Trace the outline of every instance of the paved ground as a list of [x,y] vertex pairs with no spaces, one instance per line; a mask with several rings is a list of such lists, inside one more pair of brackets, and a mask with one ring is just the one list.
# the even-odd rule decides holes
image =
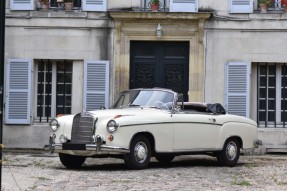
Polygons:
[[138,171],[126,170],[123,161],[119,159],[88,159],[84,167],[78,170],[69,170],[63,167],[56,154],[42,153],[18,153],[4,152],[3,156],[2,179],[2,191],[32,190],[49,191],[59,190],[63,191],[102,190],[176,190],[185,190],[206,191],[210,190],[217,191],[252,191],[256,190],[277,191],[287,191],[287,155],[241,156],[238,166],[231,168],[217,166],[215,158],[203,156],[188,156],[176,157],[174,161],[168,166],[162,166],[153,159],[148,169]]

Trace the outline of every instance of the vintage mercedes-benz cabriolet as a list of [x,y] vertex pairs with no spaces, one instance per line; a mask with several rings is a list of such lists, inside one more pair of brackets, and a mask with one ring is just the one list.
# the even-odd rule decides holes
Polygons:
[[61,116],[51,120],[50,127],[53,132],[50,137],[50,151],[59,153],[60,160],[65,167],[72,168],[76,168],[82,166],[87,157],[119,157],[124,159],[126,166],[132,169],[141,169],[146,168],[149,164],[151,157],[155,157],[159,162],[166,163],[171,162],[175,156],[197,154],[206,154],[217,157],[219,164],[227,166],[236,166],[240,155],[240,149],[253,149],[262,143],[257,138],[257,125],[253,120],[238,116],[226,114],[224,108],[219,104],[211,104],[183,102],[180,94],[166,89],[153,88],[155,89],[136,89],[122,92],[110,109],[101,109],[93,111],[88,111],[72,115]]

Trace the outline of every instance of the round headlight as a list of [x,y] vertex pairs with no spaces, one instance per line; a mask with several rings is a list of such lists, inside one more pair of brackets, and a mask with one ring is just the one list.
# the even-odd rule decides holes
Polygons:
[[57,131],[58,127],[59,129],[59,124],[57,120],[56,119],[52,119],[49,124],[50,127],[53,132]]
[[110,133],[114,133],[118,128],[118,124],[115,122],[117,121],[111,120],[107,123],[107,131]]

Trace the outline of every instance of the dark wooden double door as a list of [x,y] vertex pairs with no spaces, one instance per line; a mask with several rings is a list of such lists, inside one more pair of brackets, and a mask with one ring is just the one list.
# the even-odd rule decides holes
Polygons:
[[189,42],[165,42],[143,41],[131,41],[131,45],[130,47],[131,53],[130,72],[130,88],[149,88],[158,87],[171,89],[184,95],[184,98],[187,102],[188,96],[188,85],[189,63]]

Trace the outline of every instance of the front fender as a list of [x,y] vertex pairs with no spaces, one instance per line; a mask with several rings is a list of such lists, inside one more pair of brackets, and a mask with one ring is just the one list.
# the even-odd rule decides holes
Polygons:
[[220,141],[218,146],[219,148],[223,148],[225,142],[228,138],[233,137],[239,137],[242,141],[242,149],[248,149],[255,148],[255,144],[258,139],[258,130],[256,126],[247,123],[237,122],[229,122],[224,124],[223,123],[220,134]]

